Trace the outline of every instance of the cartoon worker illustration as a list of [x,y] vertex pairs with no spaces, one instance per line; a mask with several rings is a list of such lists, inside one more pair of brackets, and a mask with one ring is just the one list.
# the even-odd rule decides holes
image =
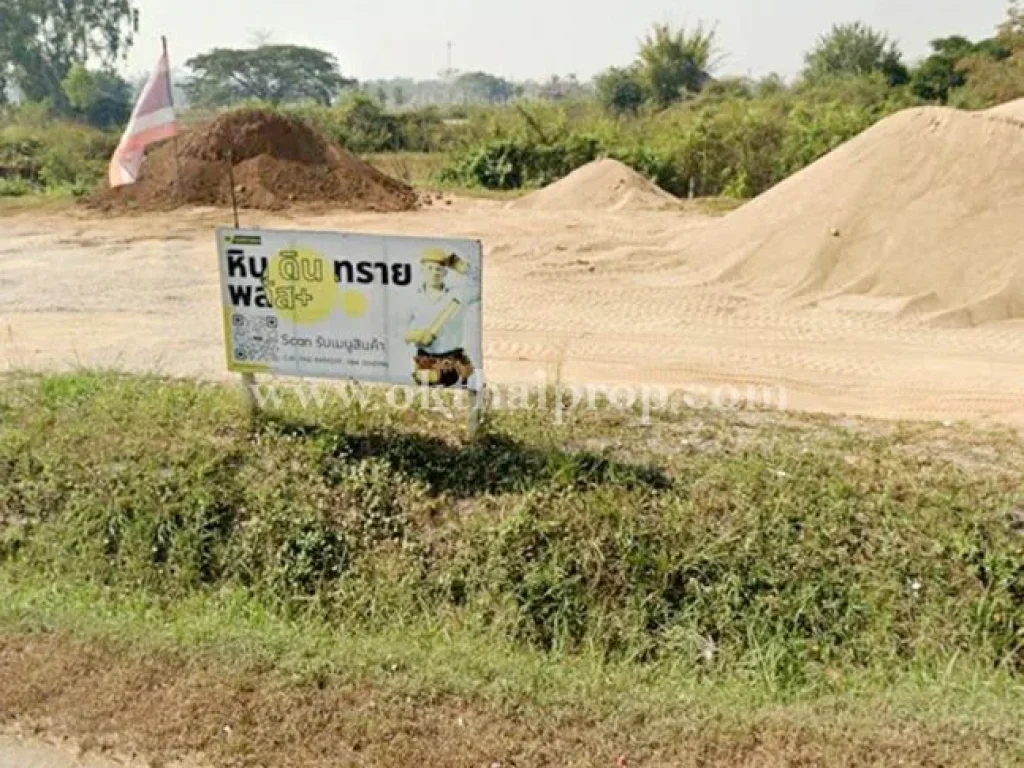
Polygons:
[[474,364],[467,355],[466,317],[471,307],[476,308],[480,299],[479,271],[457,255],[438,248],[433,248],[423,252],[420,258],[422,283],[415,296],[409,315],[405,341],[415,348],[413,377],[419,384],[444,387],[465,386],[474,372]]

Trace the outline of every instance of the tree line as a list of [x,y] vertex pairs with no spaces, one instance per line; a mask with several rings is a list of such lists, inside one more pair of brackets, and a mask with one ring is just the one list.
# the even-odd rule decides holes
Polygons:
[[[795,86],[815,87],[844,78],[880,78],[892,88],[907,88],[918,99],[947,105],[952,94],[975,84],[982,92],[973,100],[983,102],[1024,96],[1024,81],[1014,51],[1018,49],[1021,7],[1018,0],[1010,3],[1008,18],[995,36],[975,42],[957,35],[931,41],[931,54],[915,65],[908,65],[897,41],[861,22],[834,25],[805,56],[805,64]],[[641,44],[636,61],[625,67],[613,67],[596,78],[597,97],[609,111],[619,114],[638,114],[644,109],[660,109],[695,97],[711,84],[740,91],[774,90],[784,86],[780,77],[773,74],[755,83],[741,77],[716,82],[717,47],[715,30],[699,25],[691,31],[658,24]],[[991,82],[996,71],[1003,76],[1002,87],[994,90]],[[964,106],[977,106],[968,100]]]
[[[567,75],[539,83],[516,83],[484,72],[448,73],[432,81],[395,80],[358,83],[344,74],[335,55],[313,48],[273,43],[264,35],[247,48],[216,48],[185,61],[188,78],[179,78],[180,96],[200,111],[251,103],[284,110],[318,126],[328,137],[361,154],[405,152],[431,153],[434,157],[415,160],[430,168],[430,181],[502,189],[543,185],[600,156],[618,157],[675,194],[753,196],[809,164],[890,113],[919,103],[981,108],[1024,96],[1024,11],[1016,0],[992,37],[977,41],[956,35],[933,41],[928,57],[908,63],[897,42],[862,23],[840,24],[823,34],[806,54],[803,71],[790,83],[776,75],[753,79],[719,76],[720,51],[715,27],[698,24],[685,29],[656,24],[640,42],[634,62],[608,69],[589,83]],[[81,195],[100,179],[116,138],[116,128],[128,119],[136,87],[116,74],[138,28],[138,15],[130,0],[0,0],[0,99],[17,99],[19,106],[0,110],[0,196],[46,190],[68,190]],[[429,181],[425,176],[409,176],[408,181]]]
[[[343,74],[336,56],[316,48],[267,42],[265,37],[249,48],[217,48],[187,60],[183,93],[194,107],[217,108],[254,100],[274,105],[302,102],[330,106],[358,91],[385,107],[400,109],[427,105],[505,104],[518,99],[557,101],[593,97],[611,114],[632,115],[660,110],[696,97],[710,87],[738,91],[762,91],[786,85],[776,74],[754,82],[741,78],[716,78],[720,56],[716,28],[700,24],[688,29],[657,23],[640,43],[634,62],[610,68],[589,82],[555,76],[545,83],[517,83],[486,72],[447,73],[437,81],[392,80],[363,83]],[[17,95],[23,101],[47,103],[55,113],[103,127],[119,125],[128,118],[134,89],[115,70],[133,43],[140,15],[131,0],[0,0],[0,105]],[[796,86],[816,86],[839,78],[880,77],[893,88],[906,88],[920,100],[944,104],[954,95],[965,107],[1024,95],[1024,75],[1018,51],[1022,13],[1021,0],[1011,0],[1006,20],[994,37],[977,41],[956,35],[932,41],[930,56],[909,65],[896,40],[860,22],[836,25],[809,50]]]

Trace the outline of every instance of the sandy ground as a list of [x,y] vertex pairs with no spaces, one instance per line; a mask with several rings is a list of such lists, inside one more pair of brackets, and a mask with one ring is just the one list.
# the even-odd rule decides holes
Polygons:
[[[1018,320],[971,327],[940,328],[894,314],[884,299],[846,296],[813,304],[772,299],[687,276],[687,241],[709,225],[702,217],[676,211],[592,212],[517,210],[495,201],[459,200],[403,214],[242,212],[243,226],[273,226],[479,237],[485,242],[484,347],[488,375],[492,381],[531,381],[545,375],[552,382],[686,386],[784,387],[786,405],[793,409],[897,418],[986,421],[1024,426],[1024,323]],[[229,219],[227,211],[204,209],[114,218],[72,208],[0,216],[0,370],[105,366],[175,375],[226,377],[219,310],[219,290],[212,227]]]
[[187,763],[177,762],[166,762],[154,763],[137,756],[124,756],[110,757],[84,750],[67,740],[49,739],[21,733],[14,727],[8,727],[5,732],[0,732],[0,768],[151,768],[155,765],[162,765],[168,768],[197,768],[204,764],[197,760],[192,760]]
[[68,750],[41,742],[10,738],[0,737],[0,768],[122,768],[127,764],[86,756],[80,757]]
[[0,734],[0,768],[145,768],[148,764],[137,759],[121,757],[111,758],[87,752],[65,740],[46,740],[34,735],[26,735],[14,727],[6,727]]
[[81,761],[73,754],[47,744],[0,737],[0,768],[112,768],[117,764],[101,761]]

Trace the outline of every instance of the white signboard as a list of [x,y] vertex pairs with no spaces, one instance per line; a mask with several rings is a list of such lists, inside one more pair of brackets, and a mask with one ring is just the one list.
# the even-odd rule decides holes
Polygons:
[[333,378],[476,389],[482,387],[481,314],[481,245],[479,241],[344,233],[218,228],[217,238],[228,367],[235,372]]

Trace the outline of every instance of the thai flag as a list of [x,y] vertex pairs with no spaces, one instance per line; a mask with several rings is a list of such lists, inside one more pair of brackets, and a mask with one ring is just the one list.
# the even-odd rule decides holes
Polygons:
[[166,45],[156,67],[150,76],[133,111],[130,121],[112,158],[109,168],[109,185],[113,187],[134,183],[137,179],[146,147],[151,144],[178,135],[178,126],[174,109]]

